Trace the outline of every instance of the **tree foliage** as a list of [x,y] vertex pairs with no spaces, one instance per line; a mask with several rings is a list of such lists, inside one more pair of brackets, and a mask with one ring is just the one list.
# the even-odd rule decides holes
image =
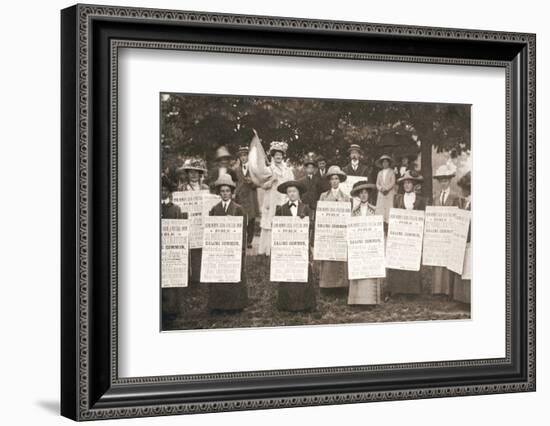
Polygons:
[[171,167],[177,164],[181,156],[200,155],[210,162],[214,157],[216,148],[224,144],[235,153],[237,145],[246,144],[250,141],[252,128],[256,129],[266,150],[272,140],[282,140],[289,143],[288,158],[297,163],[305,154],[312,152],[325,156],[330,163],[345,165],[349,143],[356,143],[362,146],[369,163],[383,152],[398,157],[404,154],[422,153],[422,174],[431,181],[431,157],[432,147],[436,147],[437,151],[455,151],[459,153],[470,150],[470,105],[425,103],[262,97],[164,94],[161,98],[161,142],[164,167]]

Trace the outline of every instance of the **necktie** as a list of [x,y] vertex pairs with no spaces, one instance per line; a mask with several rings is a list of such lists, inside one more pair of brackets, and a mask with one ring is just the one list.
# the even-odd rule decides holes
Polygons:
[[290,202],[290,207],[296,207],[296,204],[292,202],[291,204]]
[[445,191],[442,191],[441,194],[440,204],[443,206],[445,203]]
[[223,205],[224,211],[227,212],[227,202],[224,202]]

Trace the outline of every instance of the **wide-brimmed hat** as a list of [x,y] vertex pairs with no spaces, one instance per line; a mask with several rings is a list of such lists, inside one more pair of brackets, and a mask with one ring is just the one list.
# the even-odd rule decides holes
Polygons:
[[378,168],[382,168],[383,167],[382,164],[384,160],[388,160],[390,164],[390,168],[391,167],[395,164],[395,162],[391,156],[387,155],[383,155],[377,160],[376,160],[375,164]]
[[334,165],[329,167],[328,171],[326,172],[325,176],[328,180],[332,175],[338,175],[340,179],[341,183],[345,181],[347,177],[346,173],[341,170],[339,166]]
[[239,146],[237,153],[239,154],[242,153],[249,153],[249,147],[246,145],[243,145]]
[[222,173],[222,175],[221,173],[216,181],[215,180],[214,186],[217,190],[222,186],[228,186],[234,189],[236,185],[230,175],[226,173]]
[[423,177],[413,170],[407,170],[402,177],[397,180],[398,183],[404,182],[406,180],[411,180],[417,182],[421,182],[423,181]]
[[445,164],[438,167],[435,174],[433,175],[433,179],[441,179],[445,178],[449,179],[455,176],[456,174],[456,169],[451,168],[449,165]]
[[232,156],[226,146],[221,146],[216,150],[216,154],[215,156],[216,160],[219,160],[225,158],[232,158]]
[[351,144],[348,148],[348,153],[349,153],[353,150],[355,150],[359,152],[362,152],[362,148],[357,144]]
[[458,180],[457,185],[464,189],[467,189],[469,192],[471,189],[471,172],[468,172],[465,174]]
[[316,166],[318,159],[313,155],[307,155],[304,157],[303,164],[305,166],[307,166],[309,164]]
[[288,143],[287,143],[283,141],[272,141],[270,145],[269,153],[271,154],[274,152],[279,151],[285,154],[288,148]]
[[376,188],[376,184],[370,183],[366,180],[356,182],[353,186],[351,192],[350,190],[350,195],[354,197],[358,195],[363,189],[369,190],[373,190]]
[[291,180],[280,184],[277,188],[278,192],[285,194],[288,187],[296,187],[300,193],[301,194],[307,192],[307,188],[306,187],[302,182],[295,180]]
[[187,158],[186,160],[185,158],[183,165],[178,168],[178,171],[181,172],[191,170],[196,170],[200,172],[205,173],[207,169],[206,167],[206,163],[203,159],[197,158]]

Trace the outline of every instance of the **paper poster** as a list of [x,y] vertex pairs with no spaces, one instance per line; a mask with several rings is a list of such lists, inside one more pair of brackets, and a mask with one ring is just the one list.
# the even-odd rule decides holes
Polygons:
[[205,190],[199,191],[178,191],[173,193],[173,203],[179,206],[182,212],[188,214],[188,218],[190,222],[189,239],[190,249],[201,248],[203,240],[203,222],[205,217],[207,217],[211,208],[220,201],[220,197]]
[[323,201],[318,201],[317,205],[315,225],[314,252],[314,260],[347,261],[347,252],[346,229],[347,219],[350,215],[351,204],[347,202]]
[[453,241],[453,233],[455,225],[455,213],[458,209],[457,207],[437,206],[427,206],[425,213],[424,236],[422,258],[422,264],[429,266],[439,266],[444,267],[448,266],[448,259]]
[[351,280],[371,278],[381,278],[385,277],[385,256],[383,219],[383,215],[374,215],[370,216],[354,216],[348,218],[347,227],[347,246],[348,268],[348,278]]
[[424,223],[424,211],[390,208],[388,235],[386,246],[386,268],[415,271],[419,271],[422,253],[422,246]]
[[309,217],[304,218],[288,216],[275,216],[272,221],[271,261],[270,268],[270,280],[274,282],[308,282],[309,253]]
[[241,281],[242,252],[243,236],[243,216],[206,216],[204,220],[203,245],[200,282],[221,283],[235,283]]
[[448,253],[448,269],[458,274],[462,274],[465,260],[465,255],[467,239],[470,222],[470,216],[471,212],[467,210],[456,209],[454,213],[454,228],[452,233],[451,244]]
[[161,288],[178,287],[188,287],[188,249],[189,221],[186,219],[161,219]]

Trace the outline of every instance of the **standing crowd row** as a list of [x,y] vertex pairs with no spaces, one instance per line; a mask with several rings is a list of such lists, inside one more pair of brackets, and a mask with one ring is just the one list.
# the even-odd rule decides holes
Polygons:
[[[174,183],[164,175],[163,182],[162,218],[181,218],[186,216],[172,201],[171,192],[175,190],[188,191],[209,191],[219,194],[221,200],[209,211],[212,216],[243,216],[243,259],[240,283],[209,283],[208,310],[213,311],[239,311],[245,308],[248,302],[246,269],[246,249],[251,249],[255,233],[256,219],[260,218],[260,232],[257,250],[258,255],[270,256],[271,240],[271,224],[274,216],[296,216],[310,219],[311,231],[314,226],[317,201],[328,201],[349,203],[351,216],[383,215],[386,233],[390,208],[425,210],[426,205],[449,206],[470,210],[470,172],[457,181],[462,194],[455,194],[450,187],[451,180],[455,178],[455,171],[446,165],[439,167],[433,178],[438,181],[440,190],[431,200],[420,194],[419,188],[423,180],[422,176],[404,163],[396,168],[390,155],[382,155],[374,164],[379,168],[376,172],[361,161],[362,151],[359,145],[351,145],[348,150],[351,162],[342,168],[336,165],[328,165],[324,158],[310,155],[303,160],[304,176],[297,180],[285,161],[288,143],[275,141],[270,146],[267,178],[260,182],[253,180],[254,164],[249,162],[249,146],[240,147],[236,167],[230,167],[232,157],[225,147],[219,148],[216,154],[216,167],[210,170],[206,168],[205,161],[199,158],[187,159],[179,169],[183,178],[181,183]],[[374,305],[382,303],[397,294],[419,295],[422,291],[422,271],[405,271],[388,269],[385,279],[348,280],[347,262],[327,261],[312,261],[311,250],[307,283],[278,283],[277,308],[286,311],[311,311],[316,309],[316,285],[321,291],[347,295],[348,303],[352,305]],[[470,281],[443,267],[430,267],[432,277],[432,294],[441,294],[464,303],[470,303]],[[163,310],[169,318],[177,315],[178,298],[185,297],[182,289],[163,289]],[[190,249],[190,286],[200,283],[201,249]],[[341,189],[348,176],[358,176],[349,194]],[[315,266],[318,274],[312,274]]]

